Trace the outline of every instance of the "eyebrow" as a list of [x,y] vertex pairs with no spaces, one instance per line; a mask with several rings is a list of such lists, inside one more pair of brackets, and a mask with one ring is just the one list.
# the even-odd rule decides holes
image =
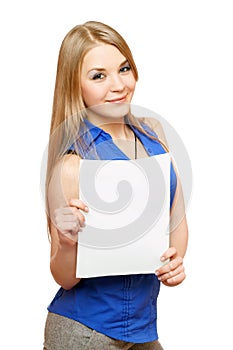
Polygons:
[[[92,68],[87,72],[89,73],[94,70],[97,71],[106,71],[106,68],[98,67],[94,67]],[[120,67],[129,62],[128,61],[127,59],[123,61],[119,66]]]

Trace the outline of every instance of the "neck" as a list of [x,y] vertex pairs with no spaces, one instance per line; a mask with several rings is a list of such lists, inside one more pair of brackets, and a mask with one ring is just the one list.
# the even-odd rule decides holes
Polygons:
[[111,135],[113,139],[129,139],[131,136],[132,131],[126,123],[124,117],[115,118],[107,117],[101,117],[94,115],[88,115],[88,120],[93,124],[99,127]]

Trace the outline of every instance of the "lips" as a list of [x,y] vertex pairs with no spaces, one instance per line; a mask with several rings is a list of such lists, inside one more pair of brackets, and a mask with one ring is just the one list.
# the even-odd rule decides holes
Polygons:
[[116,98],[116,99],[107,100],[108,103],[122,103],[126,101],[126,99],[127,95],[124,95],[124,96]]

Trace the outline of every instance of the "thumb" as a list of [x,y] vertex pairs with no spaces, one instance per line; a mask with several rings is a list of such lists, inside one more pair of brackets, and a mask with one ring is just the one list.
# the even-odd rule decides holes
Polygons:
[[169,259],[175,255],[176,255],[177,252],[175,247],[169,247],[162,255],[160,259],[162,262],[167,260],[168,259]]
[[88,207],[84,202],[77,198],[72,198],[71,200],[70,198],[69,205],[75,207],[84,211],[87,212],[89,211],[89,208]]

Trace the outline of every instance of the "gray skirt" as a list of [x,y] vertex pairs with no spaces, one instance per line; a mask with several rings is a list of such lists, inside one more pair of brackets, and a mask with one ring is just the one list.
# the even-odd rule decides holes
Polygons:
[[78,322],[68,318],[49,312],[47,316],[45,327],[44,350],[113,350],[117,349],[126,350],[130,349],[133,350],[164,350],[158,341],[149,342],[141,344],[137,344],[114,339],[109,337],[94,330]]

